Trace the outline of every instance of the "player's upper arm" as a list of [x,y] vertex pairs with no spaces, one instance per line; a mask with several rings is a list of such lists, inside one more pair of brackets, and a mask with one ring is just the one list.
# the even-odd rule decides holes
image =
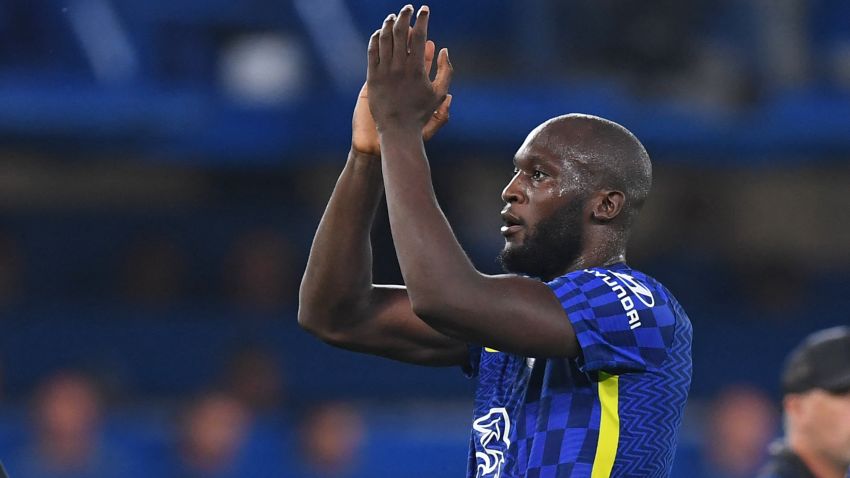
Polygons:
[[369,295],[362,304],[343,310],[332,312],[336,317],[326,321],[324,327],[314,327],[302,323],[309,331],[323,340],[335,346],[355,351],[382,356],[397,360],[425,365],[437,366],[464,365],[468,364],[468,346],[466,342],[449,337],[433,328],[420,319],[413,311],[405,288],[396,286],[373,286]]
[[477,273],[445,286],[441,282],[436,294],[411,294],[415,312],[437,330],[456,339],[530,357],[565,357],[576,358],[581,371],[638,372],[660,367],[668,359],[679,319],[666,291],[653,280],[635,271],[597,268],[571,272],[548,283],[513,275],[488,276]]
[[414,303],[414,310],[431,326],[447,335],[462,341],[476,343],[503,351],[534,357],[576,357],[579,352],[579,346],[574,329],[557,297],[546,284],[534,279],[513,275],[503,275],[491,276],[479,274],[472,280],[464,281],[462,286],[445,288],[441,297]]

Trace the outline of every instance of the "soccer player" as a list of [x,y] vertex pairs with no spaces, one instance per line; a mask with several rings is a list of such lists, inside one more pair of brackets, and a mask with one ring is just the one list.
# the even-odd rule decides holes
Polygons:
[[850,475],[850,327],[835,327],[814,333],[805,339],[789,356],[782,375],[782,386],[784,394],[783,406],[785,419],[785,440],[772,445],[770,461],[761,472],[758,478],[843,478]]
[[[413,7],[409,5],[387,18],[369,40],[366,92],[355,107],[353,146],[316,234],[300,292],[299,323],[325,341],[349,349],[432,366],[459,365],[478,380],[469,456],[468,477],[668,477],[691,376],[691,324],[667,288],[626,264],[626,241],[651,185],[651,164],[643,145],[621,125],[590,115],[567,115],[548,120],[531,132],[514,157],[514,175],[502,193],[505,245],[498,258],[508,274],[491,276],[478,272],[461,249],[435,198],[423,141],[447,119],[451,70],[447,49],[437,55],[437,74],[432,82],[427,71],[435,48],[426,40],[429,10],[422,6],[412,27]],[[369,232],[384,186],[395,248],[406,287],[372,285]],[[374,118],[377,134],[365,127]]]

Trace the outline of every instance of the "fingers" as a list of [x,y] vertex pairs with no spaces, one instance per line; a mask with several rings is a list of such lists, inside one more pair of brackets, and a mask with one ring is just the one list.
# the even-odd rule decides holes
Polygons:
[[378,47],[379,37],[381,30],[379,29],[374,32],[371,36],[369,40],[367,51],[368,63],[367,67],[370,70],[375,67],[379,64],[379,49]]
[[399,66],[406,62],[408,54],[408,37],[412,15],[414,10],[412,5],[408,4],[401,9],[398,18],[393,27],[393,40],[394,44],[393,59]]
[[443,102],[433,114],[423,129],[423,139],[428,140],[435,135],[438,130],[448,122],[450,118],[449,110],[452,102],[452,95],[448,94]]
[[428,6],[423,5],[417,14],[416,22],[414,28],[410,27],[414,9],[412,5],[408,4],[400,10],[399,14],[390,14],[385,18],[382,28],[370,37],[369,50],[369,59],[370,65],[382,64],[388,68],[393,60],[400,66],[407,62],[408,56],[417,61],[422,61],[425,65],[426,74],[430,71],[433,61],[434,49],[433,42],[427,41],[428,22],[430,11]]
[[435,52],[435,45],[433,41],[427,40],[425,44],[423,64],[424,68],[424,72],[427,77],[430,78],[430,73],[432,69]]
[[420,58],[425,47],[427,39],[429,15],[430,11],[428,6],[424,5],[418,10],[416,21],[414,26],[412,29],[411,41],[408,47],[411,53],[416,59]]
[[434,113],[433,116],[434,120],[441,126],[449,120],[450,116],[449,112],[453,96],[448,93],[445,99]]
[[379,34],[379,62],[383,68],[389,67],[393,56],[393,27],[397,20],[395,14],[390,14],[385,19]]
[[435,114],[436,115],[438,113],[448,119],[449,114],[449,110],[451,106],[453,95],[447,94],[446,98],[440,106]]
[[444,48],[439,53],[437,63],[437,71],[433,85],[435,91],[441,96],[447,95],[453,74],[453,68],[449,59],[448,53],[448,49]]

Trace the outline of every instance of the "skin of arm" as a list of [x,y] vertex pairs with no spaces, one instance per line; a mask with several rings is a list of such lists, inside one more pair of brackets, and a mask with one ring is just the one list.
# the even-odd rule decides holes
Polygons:
[[452,72],[447,50],[439,51],[437,76],[433,82],[415,68],[424,53],[429,12],[425,6],[418,13],[415,27],[409,27],[414,8],[408,4],[399,14],[387,16],[382,29],[371,36],[369,50],[368,88],[373,94],[368,101],[377,125],[382,152],[382,170],[387,197],[391,229],[401,269],[414,313],[438,331],[457,339],[527,356],[573,357],[579,353],[574,331],[559,302],[550,289],[540,281],[515,275],[486,276],[477,271],[462,250],[437,202],[432,185],[429,165],[419,131],[436,107],[444,100]]
[[[299,293],[298,321],[301,326],[328,343],[347,349],[384,356],[398,360],[434,366],[464,364],[467,358],[467,345],[434,330],[414,314],[405,288],[397,286],[377,286],[372,284],[372,250],[370,242],[370,231],[383,191],[379,142],[368,104],[368,91],[365,84],[356,103],[352,124],[352,148],[316,233]],[[445,101],[419,132],[419,137],[430,138],[448,119],[449,101]],[[426,67],[430,69],[434,47],[426,44],[431,53],[425,55]]]

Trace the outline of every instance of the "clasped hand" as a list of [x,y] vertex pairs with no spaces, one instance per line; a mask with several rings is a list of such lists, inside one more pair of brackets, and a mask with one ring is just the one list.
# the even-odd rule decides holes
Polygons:
[[427,6],[423,6],[417,14],[415,25],[411,28],[411,21],[414,10],[413,5],[406,5],[397,15],[391,14],[385,20],[382,27],[371,36],[368,48],[368,67],[367,80],[369,106],[379,131],[384,132],[390,127],[407,128],[419,131],[426,125],[447,97],[452,74],[452,68],[448,58],[448,51],[444,48],[438,54],[436,76],[432,82],[429,76],[431,64],[425,61],[429,10]]

